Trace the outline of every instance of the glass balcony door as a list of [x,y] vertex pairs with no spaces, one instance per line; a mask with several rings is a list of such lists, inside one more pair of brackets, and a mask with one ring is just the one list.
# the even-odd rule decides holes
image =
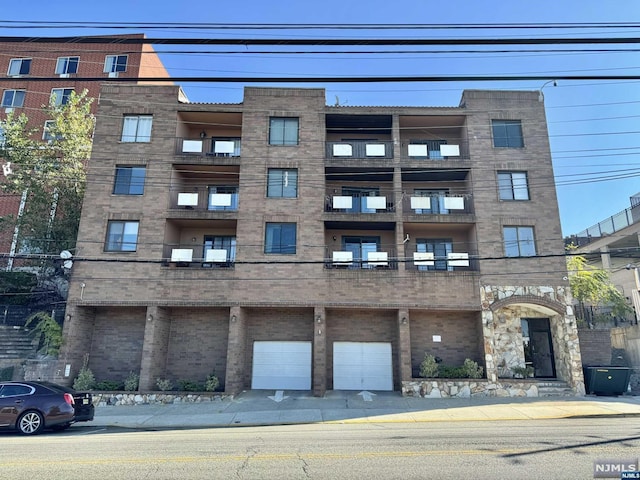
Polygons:
[[343,237],[343,250],[348,251],[352,253],[354,262],[350,268],[358,269],[359,268],[373,268],[374,266],[367,263],[369,252],[377,252],[380,244],[380,237],[375,237]]
[[211,267],[212,266],[228,266],[234,262],[235,262],[236,252],[236,236],[204,236],[203,253],[203,259],[207,259],[207,252],[211,250],[226,250],[226,263],[204,263],[203,266]]
[[417,239],[416,244],[416,251],[422,253],[433,253],[435,260],[433,266],[429,265],[418,265],[417,269],[423,271],[430,270],[447,270],[452,271],[453,267],[448,266],[447,261],[447,255],[453,251],[452,244],[452,240],[448,239]]
[[379,196],[379,188],[375,187],[343,187],[342,192],[342,196],[351,196],[353,199],[351,209],[347,209],[346,212],[351,213],[376,213],[376,208],[367,208],[367,197]]
[[[237,211],[238,207],[238,186],[210,186],[208,189],[208,210],[224,210]],[[217,194],[225,194],[230,195],[230,201],[228,205],[221,205],[216,202]]]
[[427,209],[416,209],[415,214],[448,214],[449,210],[444,205],[445,197],[449,194],[449,190],[427,189],[414,189],[414,196],[427,197],[431,197],[431,208]]

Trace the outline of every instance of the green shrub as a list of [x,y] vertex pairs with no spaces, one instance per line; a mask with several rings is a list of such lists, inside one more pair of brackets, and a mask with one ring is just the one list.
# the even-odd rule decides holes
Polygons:
[[101,391],[115,391],[122,390],[123,385],[122,382],[106,380],[95,383],[94,388]]
[[189,391],[193,392],[204,391],[204,387],[202,384],[189,380],[179,380],[178,383],[180,392],[181,391]]
[[35,323],[35,326],[29,334],[38,340],[38,353],[46,355],[57,356],[61,347],[63,338],[62,333],[62,328],[50,315],[45,312],[36,312],[28,317],[25,323],[26,329]]
[[94,388],[96,383],[95,377],[91,370],[88,366],[88,361],[89,357],[87,353],[85,356],[82,368],[80,370],[78,375],[74,381],[73,386],[74,390],[90,390]]
[[205,389],[205,391],[209,391],[210,392],[214,391],[218,388],[219,384],[219,380],[217,376],[214,374],[210,374],[207,378],[204,385]]
[[424,360],[420,363],[420,376],[424,378],[435,378],[439,376],[439,366],[435,359],[434,355],[425,354]]
[[468,358],[464,360],[463,368],[466,378],[478,379],[483,377],[483,367],[479,366],[478,363]]
[[139,382],[139,375],[132,371],[131,371],[128,376],[124,381],[124,390],[127,391],[136,391],[138,390]]
[[173,389],[173,385],[171,381],[172,380],[166,379],[157,378],[156,380],[156,384],[159,390],[162,391],[169,391]]
[[533,376],[534,372],[534,368],[531,366],[515,366],[510,368],[513,373],[514,378],[528,378]]
[[460,366],[455,366],[439,365],[439,377],[442,378],[454,379],[455,378],[466,378],[466,373],[464,367]]

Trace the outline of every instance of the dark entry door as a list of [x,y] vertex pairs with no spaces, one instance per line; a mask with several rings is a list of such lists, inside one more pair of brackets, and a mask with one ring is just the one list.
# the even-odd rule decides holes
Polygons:
[[525,356],[525,363],[534,367],[534,376],[538,378],[555,378],[555,364],[549,318],[530,318],[521,320],[523,336]]

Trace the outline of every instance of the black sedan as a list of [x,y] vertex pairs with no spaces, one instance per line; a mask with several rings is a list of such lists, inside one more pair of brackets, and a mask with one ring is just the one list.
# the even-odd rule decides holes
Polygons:
[[26,435],[37,434],[47,427],[56,430],[63,430],[69,427],[74,422],[94,420],[94,408],[91,394],[77,392],[68,387],[48,382],[20,381],[9,381],[0,383],[0,429],[15,429]]

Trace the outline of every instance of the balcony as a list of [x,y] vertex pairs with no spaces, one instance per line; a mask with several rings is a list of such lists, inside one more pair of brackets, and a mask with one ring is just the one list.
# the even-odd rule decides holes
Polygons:
[[239,195],[237,186],[186,185],[181,187],[173,188],[170,191],[170,209],[176,209],[198,211],[221,211],[236,212],[238,209]]
[[411,161],[427,161],[431,162],[446,161],[459,161],[469,159],[468,148],[466,142],[462,143],[459,139],[449,140],[442,139],[440,140],[409,140],[401,142],[401,159]]
[[474,257],[464,245],[455,244],[457,250],[453,252],[452,244],[448,246],[444,243],[439,243],[436,242],[428,244],[410,245],[405,248],[405,256],[404,261],[406,271],[426,272],[478,271],[479,267],[478,259]]
[[390,213],[395,212],[394,196],[392,191],[380,191],[376,190],[368,191],[355,192],[356,189],[343,188],[341,193],[336,193],[335,189],[331,189],[327,194],[325,198],[325,212],[353,214],[371,214]]
[[200,268],[223,269],[231,269],[235,268],[235,256],[236,248],[235,243],[224,248],[218,248],[214,245],[174,244],[163,244],[163,266],[168,266],[176,268]]
[[202,138],[198,139],[186,138],[176,138],[176,155],[199,156],[224,157],[240,157],[241,149],[241,139],[238,137],[214,137],[210,138]]
[[408,194],[403,197],[402,204],[403,214],[408,215],[468,215],[474,213],[470,195],[436,195],[414,194]]
[[331,269],[364,270],[376,270],[380,269],[387,270],[398,270],[397,251],[394,247],[384,247],[383,251],[370,251],[364,250],[359,253],[351,250],[339,250],[327,249],[325,256],[325,269]]
[[393,141],[373,140],[350,140],[348,141],[328,141],[325,145],[326,159],[359,159],[382,160],[394,159]]

